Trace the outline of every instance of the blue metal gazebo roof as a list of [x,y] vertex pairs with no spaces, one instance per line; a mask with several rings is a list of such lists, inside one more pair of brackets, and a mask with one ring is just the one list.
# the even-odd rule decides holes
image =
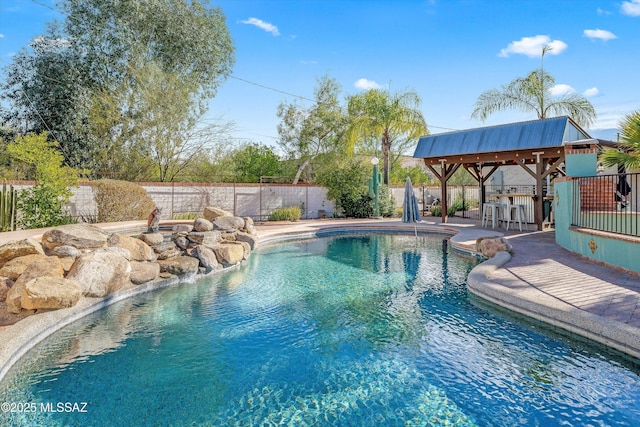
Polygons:
[[463,155],[535,149],[550,147],[558,147],[579,141],[590,140],[590,136],[568,117],[557,117],[553,118],[529,121],[445,133],[421,137],[414,153],[413,158],[438,158]]

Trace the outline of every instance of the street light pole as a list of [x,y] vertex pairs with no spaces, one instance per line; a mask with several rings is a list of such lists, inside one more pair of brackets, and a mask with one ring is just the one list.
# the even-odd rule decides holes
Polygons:
[[381,175],[378,171],[378,166],[379,160],[377,157],[373,157],[371,160],[373,167],[372,178],[369,179],[369,194],[373,197],[374,201],[374,209],[373,216],[377,218],[380,217],[379,191],[379,186],[381,182]]

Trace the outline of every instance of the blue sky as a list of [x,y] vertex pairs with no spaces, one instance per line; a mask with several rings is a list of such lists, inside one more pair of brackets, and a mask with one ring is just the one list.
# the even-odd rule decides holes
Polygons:
[[[233,72],[210,105],[210,116],[235,122],[234,137],[274,145],[277,139],[277,107],[281,102],[298,100],[302,105],[310,106],[317,78],[327,74],[341,83],[344,95],[354,94],[372,86],[393,91],[414,90],[422,97],[422,112],[432,133],[534,119],[532,113],[505,112],[492,115],[484,123],[470,118],[474,102],[483,91],[501,86],[541,66],[540,53],[543,44],[554,47],[545,57],[544,68],[555,77],[558,91],[571,90],[586,95],[596,109],[599,118],[588,132],[595,137],[615,139],[618,124],[624,115],[640,109],[640,0],[510,0],[351,1],[347,0],[223,0],[210,3],[223,9],[236,49],[236,62]],[[0,0],[0,66],[11,62],[12,55],[43,31],[45,22],[57,17],[53,0]]]

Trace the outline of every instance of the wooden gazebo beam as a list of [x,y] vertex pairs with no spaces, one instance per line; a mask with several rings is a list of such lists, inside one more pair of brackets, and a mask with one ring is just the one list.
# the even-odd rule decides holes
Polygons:
[[537,152],[544,152],[541,158],[558,158],[564,155],[564,147],[547,147],[543,149],[533,149],[504,151],[488,153],[482,153],[446,156],[442,156],[431,158],[424,158],[425,165],[438,165],[442,159],[451,164],[458,163],[464,164],[481,163],[485,166],[515,164],[519,163],[524,164],[534,164],[538,158],[532,153]]

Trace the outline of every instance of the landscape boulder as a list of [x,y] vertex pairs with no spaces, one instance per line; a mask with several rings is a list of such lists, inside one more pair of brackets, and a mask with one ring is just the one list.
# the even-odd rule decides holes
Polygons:
[[154,246],[162,243],[164,239],[164,236],[160,233],[145,233],[141,235],[140,234],[139,239],[148,244],[148,245],[152,247]]
[[121,254],[114,251],[101,250],[79,256],[67,275],[67,278],[79,284],[82,291],[83,295],[91,297],[103,297],[123,288],[130,282],[131,266],[128,260]]
[[122,234],[114,233],[109,236],[108,241],[108,246],[122,248],[128,250],[131,260],[140,261],[155,261],[156,255],[153,249],[146,243],[139,239],[124,235]]
[[226,216],[233,216],[233,214],[232,213],[218,208],[212,207],[205,207],[203,212],[204,218],[210,221],[212,221],[214,218]]
[[13,286],[14,282],[13,280],[7,277],[0,277],[0,302],[2,302],[6,300],[7,294],[10,288]]
[[195,243],[204,245],[210,247],[221,241],[222,237],[220,231],[211,231],[199,232],[193,231],[187,236],[190,241]]
[[189,247],[191,243],[187,237],[181,235],[174,238],[173,241],[177,247],[183,250],[185,250]]
[[198,271],[199,263],[199,259],[188,256],[179,256],[164,260],[159,260],[158,263],[160,266],[160,272],[167,273],[181,276],[182,275],[193,274]]
[[215,254],[212,249],[203,245],[199,245],[194,248],[192,255],[198,259],[200,264],[207,272],[215,270],[220,267]]
[[193,231],[194,230],[198,232],[204,232],[213,230],[213,226],[212,222],[204,218],[199,218],[194,221],[193,227]]
[[235,265],[242,261],[245,257],[245,250],[242,244],[238,243],[230,242],[224,242],[217,244],[211,248],[215,254],[218,261],[224,267]]
[[90,224],[79,223],[77,224],[70,224],[57,227],[44,233],[42,237],[42,246],[47,249],[52,250],[56,247],[66,245],[72,246],[79,249],[97,249],[107,246],[107,239],[109,234],[97,226]]
[[257,234],[257,231],[255,227],[253,219],[250,217],[244,217],[245,224],[244,225],[240,230],[250,234],[253,235]]
[[152,247],[154,251],[157,255],[157,260],[165,260],[174,257],[182,255],[182,252],[176,245],[173,241],[169,242],[164,242],[158,245]]
[[64,277],[64,270],[58,258],[54,256],[50,256],[45,258],[32,261],[18,278],[7,294],[6,298],[7,310],[12,313],[17,314],[22,310],[21,300],[25,284],[34,279],[41,277]]
[[245,220],[239,217],[229,216],[223,216],[212,219],[213,230],[228,231],[235,231],[240,229],[245,226]]
[[48,258],[48,256],[43,253],[41,254],[31,254],[11,259],[0,268],[0,276],[5,276],[10,278],[14,281],[18,279],[19,276],[23,274],[26,269],[32,262]]
[[177,224],[172,227],[172,232],[175,234],[180,233],[184,233],[184,235],[188,234],[190,232],[194,229],[194,225],[192,224]]
[[38,277],[24,284],[24,289],[21,295],[21,304],[24,309],[32,310],[47,309],[55,309],[66,308],[74,306],[82,296],[82,292],[79,285],[70,280],[60,277]]
[[149,262],[131,261],[131,268],[130,279],[132,283],[138,285],[154,280],[159,276],[160,270],[160,265],[156,262]]
[[62,258],[63,257],[75,258],[81,254],[81,252],[76,248],[72,246],[68,245],[61,245],[63,246],[58,246],[53,249],[53,254],[57,256]]
[[44,255],[45,253],[41,244],[33,239],[24,239],[22,240],[14,240],[0,246],[0,266],[15,258],[33,254],[39,254]]
[[498,252],[503,251],[512,252],[512,246],[505,238],[501,237],[495,237],[493,238],[482,238],[477,240],[476,246],[477,250],[486,258],[493,258]]
[[235,236],[236,241],[244,242],[248,244],[249,244],[251,250],[254,250],[258,245],[258,238],[256,235],[238,231]]

